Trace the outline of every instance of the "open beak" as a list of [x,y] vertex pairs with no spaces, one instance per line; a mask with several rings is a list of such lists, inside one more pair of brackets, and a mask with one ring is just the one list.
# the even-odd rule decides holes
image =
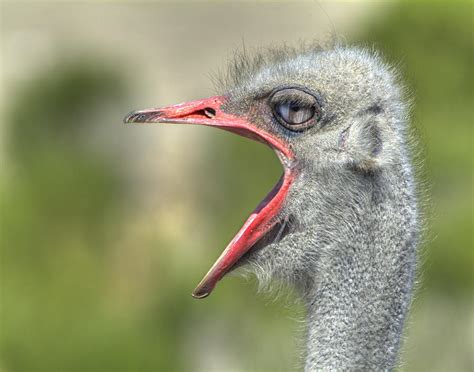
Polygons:
[[196,298],[203,298],[209,295],[217,283],[236,263],[243,255],[247,252],[278,223],[278,215],[282,207],[295,176],[292,167],[294,156],[289,146],[276,137],[252,124],[245,117],[229,114],[223,111],[222,107],[226,100],[226,96],[215,96],[209,98],[156,109],[150,109],[131,112],[124,120],[125,123],[155,123],[178,124],[197,124],[220,128],[266,144],[274,149],[284,167],[284,173],[276,185],[252,213],[243,226],[231,241],[214,264],[195,289],[192,295]]

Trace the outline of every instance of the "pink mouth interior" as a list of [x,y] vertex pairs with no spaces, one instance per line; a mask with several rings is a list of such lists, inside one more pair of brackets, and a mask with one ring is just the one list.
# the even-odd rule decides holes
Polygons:
[[203,298],[209,295],[217,283],[237,262],[241,257],[251,249],[253,245],[259,241],[268,232],[273,228],[278,221],[276,217],[281,209],[290,187],[293,180],[293,176],[291,172],[285,170],[284,174],[269,193],[259,204],[246,221],[242,227],[229,244],[193,292],[193,297],[198,298]]

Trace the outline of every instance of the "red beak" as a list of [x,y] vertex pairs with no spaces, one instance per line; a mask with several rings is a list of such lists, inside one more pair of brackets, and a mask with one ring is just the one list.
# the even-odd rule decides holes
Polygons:
[[287,144],[269,133],[255,126],[244,117],[233,115],[222,111],[222,107],[226,100],[226,96],[215,96],[209,98],[156,109],[150,109],[132,112],[124,119],[124,123],[162,123],[185,124],[196,124],[217,127],[266,144],[275,150],[285,169],[284,173],[277,184],[253,212],[214,264],[195,289],[192,295],[196,298],[203,298],[209,295],[217,283],[252,246],[274,227],[278,220],[278,216],[294,178],[292,167],[294,156]]

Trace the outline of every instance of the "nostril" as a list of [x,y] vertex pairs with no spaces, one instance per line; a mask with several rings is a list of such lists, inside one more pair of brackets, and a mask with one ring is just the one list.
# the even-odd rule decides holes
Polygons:
[[215,117],[216,113],[215,109],[208,107],[207,107],[203,109],[204,114],[209,118],[211,118]]

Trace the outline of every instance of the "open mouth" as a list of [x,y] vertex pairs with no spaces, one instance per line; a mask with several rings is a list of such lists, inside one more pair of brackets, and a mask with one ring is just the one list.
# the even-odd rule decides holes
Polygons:
[[295,176],[293,166],[294,155],[289,146],[279,139],[262,129],[258,128],[244,117],[226,113],[221,108],[226,100],[226,96],[215,96],[206,99],[155,109],[140,110],[132,112],[124,119],[124,123],[149,123],[190,124],[203,125],[220,128],[265,144],[272,148],[276,153],[284,168],[284,172],[279,181],[251,214],[242,227],[234,237],[192,293],[194,298],[203,298],[208,296],[212,291],[217,283],[226,273],[230,271],[243,255],[247,253],[256,243],[270,233],[279,221],[278,217]]

